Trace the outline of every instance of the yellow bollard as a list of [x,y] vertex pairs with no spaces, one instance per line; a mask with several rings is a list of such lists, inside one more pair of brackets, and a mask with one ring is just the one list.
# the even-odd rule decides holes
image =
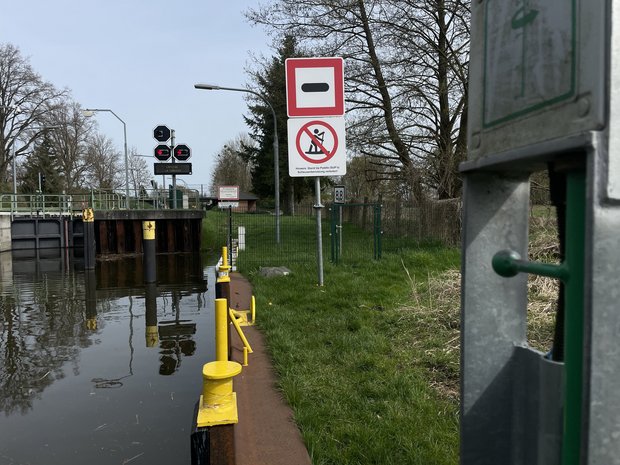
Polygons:
[[222,266],[227,267],[228,267],[228,248],[225,246],[223,246],[222,249]]
[[240,364],[236,362],[223,361],[209,362],[203,366],[203,385],[202,394],[200,399],[197,420],[197,427],[203,427],[237,423],[238,421],[236,394],[233,390],[233,378],[241,372],[242,368]]
[[256,316],[256,304],[254,295],[252,295],[251,298],[251,314],[252,320],[251,325],[255,324]]
[[243,366],[248,366],[248,348],[244,346],[243,351]]
[[230,282],[230,278],[229,273],[231,268],[228,261],[228,249],[225,245],[222,248],[222,263],[218,270],[218,277],[217,282]]
[[215,299],[215,332],[216,354],[216,361],[228,361],[228,306],[227,299],[223,298]]

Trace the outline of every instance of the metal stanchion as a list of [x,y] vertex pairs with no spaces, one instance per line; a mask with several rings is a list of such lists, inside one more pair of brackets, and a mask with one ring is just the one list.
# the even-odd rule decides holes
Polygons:
[[95,239],[94,216],[94,212],[92,208],[87,208],[83,210],[83,217],[84,236],[83,234],[84,242],[84,257],[85,269],[90,270],[95,269],[96,257],[96,244]]
[[144,283],[151,283],[156,282],[156,260],[155,221],[143,221],[143,257],[144,279]]

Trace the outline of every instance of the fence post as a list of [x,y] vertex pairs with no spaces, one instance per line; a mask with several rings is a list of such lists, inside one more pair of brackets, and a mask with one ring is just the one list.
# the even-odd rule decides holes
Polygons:
[[374,210],[374,233],[375,255],[375,259],[377,260],[381,259],[382,253],[382,241],[381,218],[381,212],[382,204],[374,205],[373,212]]

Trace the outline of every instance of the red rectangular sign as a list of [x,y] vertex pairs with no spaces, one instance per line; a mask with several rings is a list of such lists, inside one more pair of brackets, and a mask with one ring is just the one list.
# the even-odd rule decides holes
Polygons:
[[342,57],[325,57],[323,58],[291,58],[286,60],[287,113],[289,117],[316,117],[343,116],[345,112],[344,103],[344,66]]

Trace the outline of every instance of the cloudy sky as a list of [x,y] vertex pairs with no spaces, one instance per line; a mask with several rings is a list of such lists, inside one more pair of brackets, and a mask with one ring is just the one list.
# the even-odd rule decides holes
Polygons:
[[[252,62],[252,56],[271,55],[270,40],[263,29],[247,23],[242,13],[250,6],[255,6],[259,2],[250,0],[177,0],[173,2],[158,0],[1,0],[2,22],[0,29],[0,42],[16,44],[38,74],[59,88],[70,88],[74,99],[85,108],[105,108],[113,110],[127,125],[128,146],[137,148],[139,154],[152,155],[156,142],[152,137],[153,128],[161,123],[176,130],[176,143],[186,143],[192,150],[193,175],[181,177],[190,185],[208,184],[215,154],[228,141],[247,129],[242,116],[247,113],[245,94],[235,92],[194,90],[194,84],[200,82],[232,87],[245,87],[249,79],[245,70]],[[109,113],[98,113],[96,117],[102,133],[113,139],[120,152],[123,144],[122,124]]]

